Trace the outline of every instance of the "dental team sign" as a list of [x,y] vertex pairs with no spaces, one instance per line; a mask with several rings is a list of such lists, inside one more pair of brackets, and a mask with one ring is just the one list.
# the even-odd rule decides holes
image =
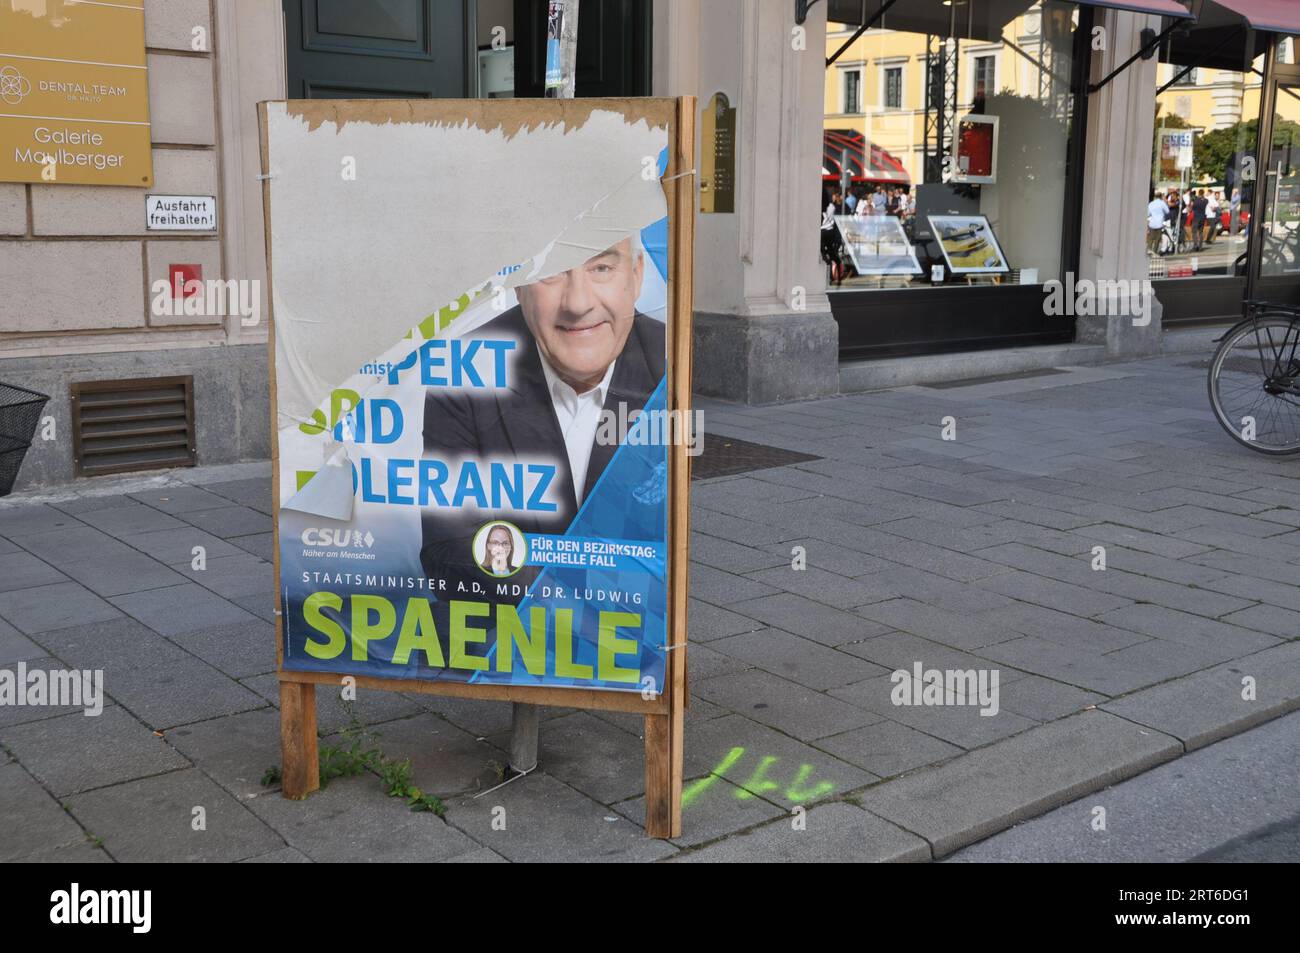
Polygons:
[[465,102],[265,104],[278,458],[278,536],[281,669],[486,684],[554,686],[659,694],[666,680],[669,448],[677,441],[698,448],[699,431],[667,399],[667,209],[661,180],[667,159],[669,122],[593,103],[570,103],[560,121],[528,121],[526,107],[495,103],[490,116],[467,116]]

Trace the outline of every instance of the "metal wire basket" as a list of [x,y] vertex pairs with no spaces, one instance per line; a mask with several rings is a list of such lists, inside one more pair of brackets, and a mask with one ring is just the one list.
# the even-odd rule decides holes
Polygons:
[[32,390],[0,382],[0,497],[6,496],[12,491],[22,462],[30,446],[48,396]]

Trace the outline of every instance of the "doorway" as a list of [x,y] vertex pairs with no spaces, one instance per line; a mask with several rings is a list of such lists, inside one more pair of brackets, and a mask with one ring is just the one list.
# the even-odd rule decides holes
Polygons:
[[471,85],[468,31],[470,0],[283,0],[289,98],[460,98],[470,94]]

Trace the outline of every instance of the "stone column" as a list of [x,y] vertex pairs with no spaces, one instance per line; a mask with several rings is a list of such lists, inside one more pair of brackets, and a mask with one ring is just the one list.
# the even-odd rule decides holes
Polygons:
[[[1082,343],[1104,344],[1109,358],[1137,357],[1159,353],[1161,347],[1162,307],[1150,290],[1145,242],[1146,208],[1150,200],[1157,57],[1146,60],[1138,60],[1089,99],[1084,165],[1084,187],[1079,277],[1097,282],[1123,280],[1122,287],[1142,289],[1135,295],[1128,295],[1128,314],[1149,314],[1149,323],[1136,325],[1133,318],[1125,315],[1076,316],[1077,340]],[[1104,78],[1141,47],[1140,31],[1147,26],[1160,30],[1159,17],[1098,8],[1097,24],[1104,29],[1105,50],[1093,53],[1091,82]]]
[[838,333],[825,291],[825,269],[819,254],[820,197],[824,96],[825,4],[816,5],[796,37],[793,4],[758,0],[657,0],[654,10],[654,91],[656,95],[696,94],[702,109],[716,92],[724,92],[737,111],[735,213],[698,215],[695,250],[695,388],[698,393],[749,403],[764,403],[838,393]]

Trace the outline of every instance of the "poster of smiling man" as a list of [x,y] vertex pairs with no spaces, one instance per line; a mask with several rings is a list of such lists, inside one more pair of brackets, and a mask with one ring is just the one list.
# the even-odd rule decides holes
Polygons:
[[675,100],[578,100],[563,102],[281,102],[264,104],[264,157],[272,292],[281,681],[315,673],[361,676],[520,701],[519,689],[574,690],[575,705],[595,692],[624,694],[624,710],[657,711],[670,679],[672,533],[674,453],[696,453],[701,435],[671,376],[675,290],[670,286],[672,177],[668,173],[680,108]]

